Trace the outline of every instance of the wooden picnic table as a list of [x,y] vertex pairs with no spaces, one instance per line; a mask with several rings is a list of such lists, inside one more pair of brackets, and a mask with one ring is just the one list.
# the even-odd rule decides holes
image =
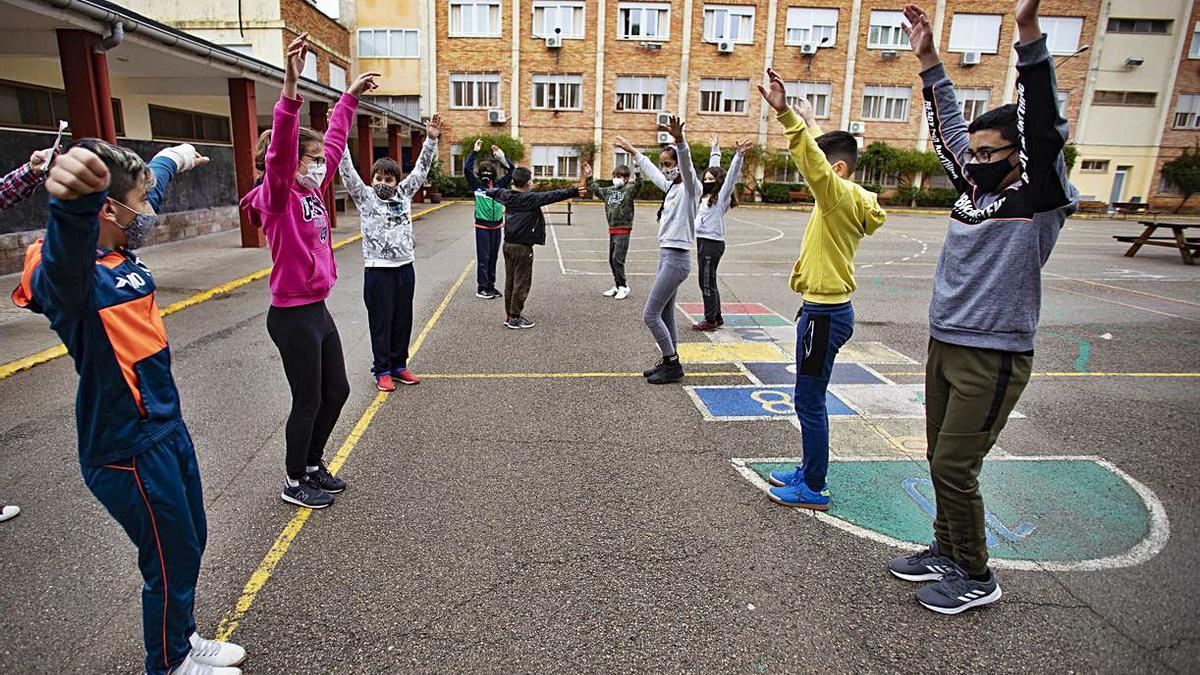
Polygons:
[[[1196,257],[1200,257],[1200,237],[1185,237],[1185,229],[1200,227],[1200,223],[1161,222],[1154,220],[1142,220],[1138,223],[1147,227],[1140,236],[1116,235],[1112,237],[1118,241],[1132,243],[1124,255],[1132,258],[1142,246],[1162,246],[1179,250],[1183,263],[1187,265],[1193,265]],[[1172,230],[1174,236],[1153,236],[1157,228],[1168,228]]]

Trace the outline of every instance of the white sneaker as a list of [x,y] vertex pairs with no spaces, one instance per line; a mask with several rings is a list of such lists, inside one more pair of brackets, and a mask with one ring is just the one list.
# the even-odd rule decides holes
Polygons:
[[234,643],[217,641],[204,638],[197,633],[193,633],[189,638],[191,649],[190,658],[202,664],[214,667],[240,666],[246,659],[246,652],[244,648]]
[[615,286],[603,292],[604,297],[614,297],[618,292],[618,288]]
[[622,300],[629,296],[631,291],[628,286],[624,286],[618,288],[616,293],[614,297],[618,300]]
[[13,518],[20,514],[21,511],[19,507],[14,505],[0,505],[0,522],[4,522]]
[[170,675],[241,675],[242,671],[238,668],[234,667],[218,667],[205,664],[195,660],[194,653],[190,653],[183,663],[180,664],[175,670],[171,671]]

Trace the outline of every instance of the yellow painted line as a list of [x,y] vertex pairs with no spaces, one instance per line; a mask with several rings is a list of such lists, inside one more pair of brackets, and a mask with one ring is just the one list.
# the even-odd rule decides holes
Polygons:
[[[233,608],[224,615],[217,628],[215,639],[223,641],[228,639],[237,628],[241,620],[251,608],[259,592],[267,582],[312,513],[312,509],[298,508],[275,541],[247,582]],[[379,392],[357,422],[328,465],[330,472],[336,474],[348,458],[388,397],[387,393]],[[415,357],[424,339],[441,317],[451,300],[476,264],[471,260],[448,291],[440,304],[425,325],[410,353],[410,359]]]
[[[1200,378],[1200,372],[1033,372],[1032,377],[1065,378],[1091,378],[1114,377],[1150,378]],[[892,377],[925,376],[925,372],[911,371],[913,372],[881,372],[880,374],[886,377]]]
[[[560,372],[558,373],[462,373],[422,374],[421,379],[470,380],[501,379],[576,379],[599,378],[643,378],[642,373],[590,372],[580,372],[570,373]],[[720,371],[716,372],[687,372],[685,377],[743,377],[744,373],[740,371]]]
[[773,343],[737,342],[729,343],[702,342],[688,342],[678,344],[677,349],[680,360],[684,363],[735,363],[758,362],[790,362],[794,360]]
[[[244,276],[208,290],[193,295],[162,308],[160,313],[164,317],[207,301],[219,295],[225,294],[269,275],[272,268],[268,266]],[[29,356],[0,365],[0,380],[63,356],[67,354],[65,346],[60,344]],[[332,248],[336,250],[360,240],[362,233],[357,233],[333,244]],[[425,210],[413,216],[413,221],[450,205],[453,203],[447,202]]]

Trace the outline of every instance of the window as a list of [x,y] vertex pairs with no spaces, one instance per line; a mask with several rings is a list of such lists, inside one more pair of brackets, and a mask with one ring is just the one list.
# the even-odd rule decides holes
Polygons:
[[616,110],[628,112],[656,112],[664,109],[667,90],[667,78],[651,76],[617,76],[616,81]]
[[824,9],[789,7],[787,14],[785,45],[794,46],[811,43],[826,47],[834,46],[836,39],[836,29],[838,17],[838,9]]
[[795,105],[801,97],[807,98],[813,109],[816,118],[829,118],[829,103],[832,92],[832,83],[806,82],[794,81],[784,83],[788,106]]
[[1059,112],[1064,118],[1067,116],[1069,101],[1069,91],[1063,90],[1057,90],[1057,97]]
[[873,166],[869,168],[859,167],[856,171],[856,181],[862,185],[876,185],[886,188],[897,187],[899,184],[899,173],[886,173],[879,168]]
[[1193,30],[1188,55],[1188,59],[1200,59],[1200,22],[1196,22],[1193,28]]
[[749,91],[749,80],[742,80],[711,78],[705,78],[700,80],[700,112],[709,113],[738,114],[745,114],[746,110]]
[[533,9],[533,36],[537,38],[560,36],[564,38],[579,39],[584,38],[584,2],[534,2]]
[[450,108],[483,109],[496,108],[500,107],[500,77],[498,73],[450,73]]
[[463,175],[463,164],[465,159],[462,155],[463,149],[461,145],[455,144],[450,147],[450,166],[449,171],[450,175],[455,176]]
[[534,145],[531,150],[531,160],[533,177],[550,179],[561,178],[569,179],[579,177],[579,149],[569,146],[542,146]]
[[1164,177],[1160,175],[1160,179],[1157,192],[1164,195],[1180,195],[1178,188]]
[[891,121],[906,121],[911,93],[911,87],[891,86],[867,86],[864,90],[864,96],[862,114],[864,120]]
[[969,122],[973,120],[980,115],[987,111],[990,94],[990,90],[985,88],[956,88],[955,92],[959,105],[960,109],[963,113],[965,119]]
[[449,9],[449,37],[499,37],[501,33],[501,0],[450,0]]
[[618,4],[618,39],[625,39],[659,41],[667,41],[670,36],[670,3],[625,3]]
[[152,136],[154,140],[164,140],[227,144],[231,142],[230,121],[228,117],[219,116],[161,107],[150,105],[149,110]]
[[582,110],[581,92],[583,79],[581,75],[534,75],[532,79],[533,83],[532,107],[536,109],[555,110]]
[[367,99],[370,102],[412,119],[417,120],[421,119],[420,96],[368,96]]
[[727,41],[739,44],[753,44],[755,7],[751,5],[706,5],[704,9],[704,41],[712,43]]
[[310,50],[305,56],[305,66],[299,76],[315,81],[318,79],[317,70],[318,57],[316,53]]
[[1047,36],[1047,45],[1052,55],[1069,55],[1074,53],[1078,50],[1084,18],[1078,17],[1048,17],[1039,17],[1039,23],[1043,31]]
[[1110,162],[1109,160],[1082,160],[1080,170],[1090,172],[1107,172],[1109,168]]
[[418,31],[414,29],[365,29],[358,31],[360,58],[419,58]]
[[621,149],[614,149],[614,162],[613,164],[614,168],[622,166],[634,167],[635,163],[633,156]]
[[347,83],[346,79],[347,73],[346,69],[336,64],[331,62],[329,68],[329,86],[337,90],[344,91],[347,87]]
[[1167,20],[1110,18],[1107,25],[1108,32],[1119,33],[1158,34],[1169,34],[1171,21]]
[[908,38],[902,28],[903,13],[898,11],[880,11],[872,10],[870,16],[870,26],[868,40],[868,48],[889,50],[904,49],[910,49]]
[[[70,120],[65,91],[0,80],[0,125],[14,127],[58,131],[58,120]],[[123,108],[119,99],[112,99],[113,116],[117,135],[124,136]]]
[[1155,106],[1156,92],[1138,92],[1099,90],[1094,93],[1093,104],[1098,105],[1133,106]]
[[952,52],[979,52],[993,54],[998,53],[998,47],[1001,19],[1000,15],[964,14],[959,13],[953,16],[948,48]]
[[1180,94],[1177,106],[1174,115],[1174,119],[1173,126],[1176,128],[1187,129],[1200,129],[1200,95],[1196,94]]

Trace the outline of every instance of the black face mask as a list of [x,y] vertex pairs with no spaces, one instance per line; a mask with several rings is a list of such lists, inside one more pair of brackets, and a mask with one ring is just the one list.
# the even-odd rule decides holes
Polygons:
[[386,201],[396,197],[398,191],[396,187],[385,183],[381,183],[373,185],[373,190],[379,198]]
[[704,194],[710,194],[717,191],[718,185],[716,181],[704,181],[703,184],[703,190]]
[[967,175],[974,184],[985,193],[995,193],[1003,181],[1014,168],[1007,158],[1001,160],[985,163],[970,163],[966,165],[965,170]]

